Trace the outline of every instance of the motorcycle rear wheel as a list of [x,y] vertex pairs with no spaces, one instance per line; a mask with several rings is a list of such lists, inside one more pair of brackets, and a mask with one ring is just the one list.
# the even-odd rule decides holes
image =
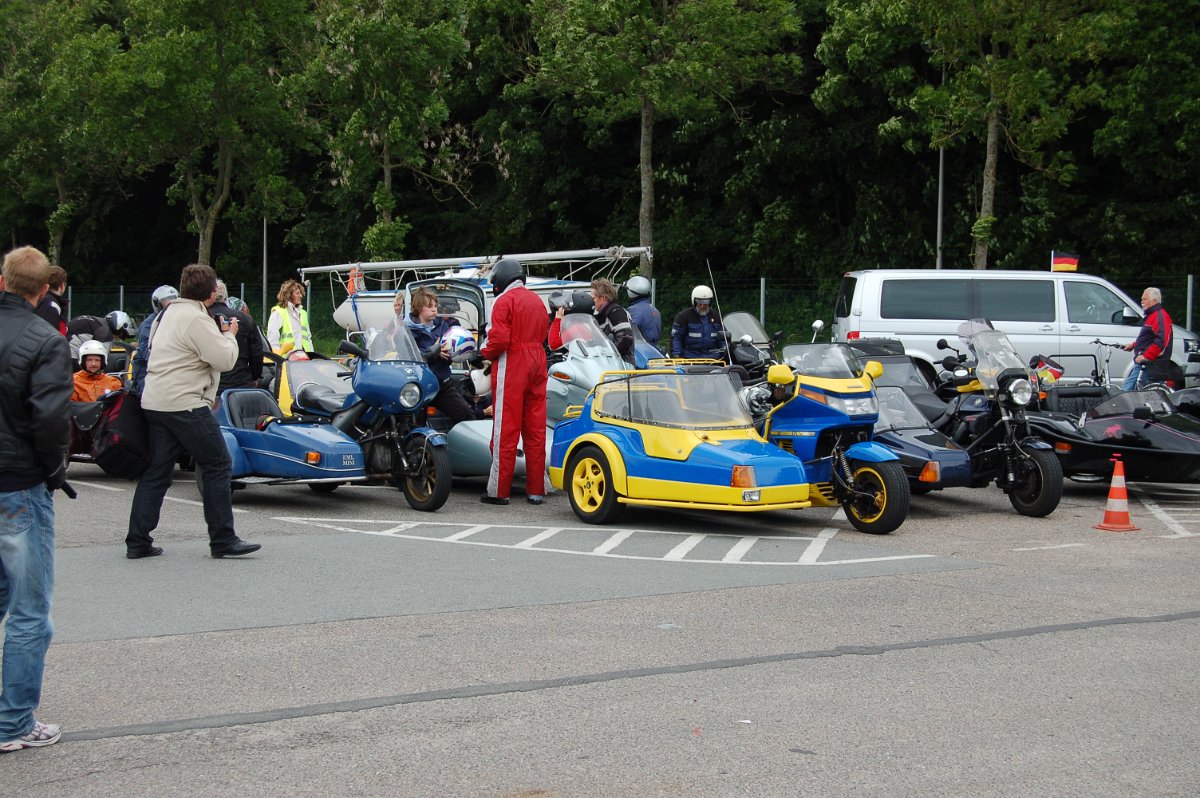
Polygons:
[[405,458],[410,465],[410,473],[395,475],[406,500],[413,509],[428,512],[436,511],[444,505],[449,497],[452,485],[452,466],[449,453],[445,446],[436,446],[429,444],[424,436],[415,436],[405,446]]
[[1023,461],[1022,470],[1017,475],[1017,481],[1009,487],[1008,494],[1011,504],[1019,514],[1032,517],[1043,517],[1053,512],[1057,507],[1061,499],[1063,490],[1063,477],[1061,465],[1057,456],[1053,452],[1042,449],[1028,451],[1029,459]]
[[898,528],[906,518],[910,502],[909,482],[899,463],[895,461],[873,463],[851,463],[854,493],[843,501],[843,509],[849,522],[859,531],[869,534],[887,534]]

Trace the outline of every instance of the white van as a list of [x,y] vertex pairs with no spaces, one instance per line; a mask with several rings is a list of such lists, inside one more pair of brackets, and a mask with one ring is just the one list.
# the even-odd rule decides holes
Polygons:
[[[1065,369],[1064,382],[1090,378],[1094,362],[1085,356],[1098,354],[1093,339],[1123,344],[1134,340],[1144,319],[1140,304],[1103,278],[1081,273],[983,270],[891,269],[852,271],[844,275],[834,310],[833,341],[886,337],[901,339],[908,353],[935,365],[950,353],[936,349],[940,337],[959,349],[963,348],[955,332],[962,321],[974,318],[989,319],[997,329],[1004,331],[1025,360],[1037,355],[1068,355],[1058,361]],[[1175,323],[1172,359],[1186,368],[1188,386],[1200,384],[1200,338]],[[1110,380],[1120,385],[1132,365],[1132,353],[1111,349]],[[1170,295],[1164,301],[1170,314]]]

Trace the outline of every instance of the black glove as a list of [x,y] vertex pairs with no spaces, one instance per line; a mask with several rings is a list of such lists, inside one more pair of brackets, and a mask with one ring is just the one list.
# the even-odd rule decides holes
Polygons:
[[48,490],[53,491],[59,489],[66,482],[67,476],[67,468],[64,462],[53,472],[45,477],[45,484]]
[[46,477],[44,481],[48,491],[53,492],[60,489],[70,498],[74,499],[77,495],[67,482],[67,466],[65,462],[51,474]]
[[486,362],[477,350],[467,361],[469,366],[476,369],[483,368]]

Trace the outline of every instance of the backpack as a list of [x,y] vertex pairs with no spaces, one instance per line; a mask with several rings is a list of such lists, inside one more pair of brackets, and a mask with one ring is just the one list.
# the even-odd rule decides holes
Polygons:
[[100,417],[93,430],[92,459],[109,475],[135,481],[145,472],[151,461],[148,425],[137,395],[124,389],[106,396],[100,401],[105,405]]

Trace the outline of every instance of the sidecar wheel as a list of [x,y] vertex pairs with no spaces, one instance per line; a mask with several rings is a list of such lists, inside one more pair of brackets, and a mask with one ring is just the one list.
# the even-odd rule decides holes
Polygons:
[[850,523],[859,531],[870,534],[887,534],[898,528],[906,518],[910,502],[910,493],[908,481],[899,463],[894,460],[876,463],[852,463],[853,473],[853,494],[843,502],[843,509]]
[[1051,451],[1036,449],[1028,452],[1029,458],[1023,461],[1015,483],[1011,485],[1008,493],[1011,504],[1019,514],[1032,517],[1043,517],[1053,512],[1057,507],[1061,499],[1063,488],[1063,477],[1061,465],[1056,455]]
[[617,501],[617,494],[613,485],[610,466],[605,455],[596,446],[584,446],[572,455],[565,471],[564,480],[571,506],[576,515],[584,522],[592,524],[604,524],[615,520],[624,511],[624,505]]
[[424,436],[416,436],[406,444],[405,456],[411,467],[410,473],[399,475],[399,484],[409,505],[416,510],[430,512],[436,511],[447,502],[452,486],[452,465],[447,447],[430,445]]

